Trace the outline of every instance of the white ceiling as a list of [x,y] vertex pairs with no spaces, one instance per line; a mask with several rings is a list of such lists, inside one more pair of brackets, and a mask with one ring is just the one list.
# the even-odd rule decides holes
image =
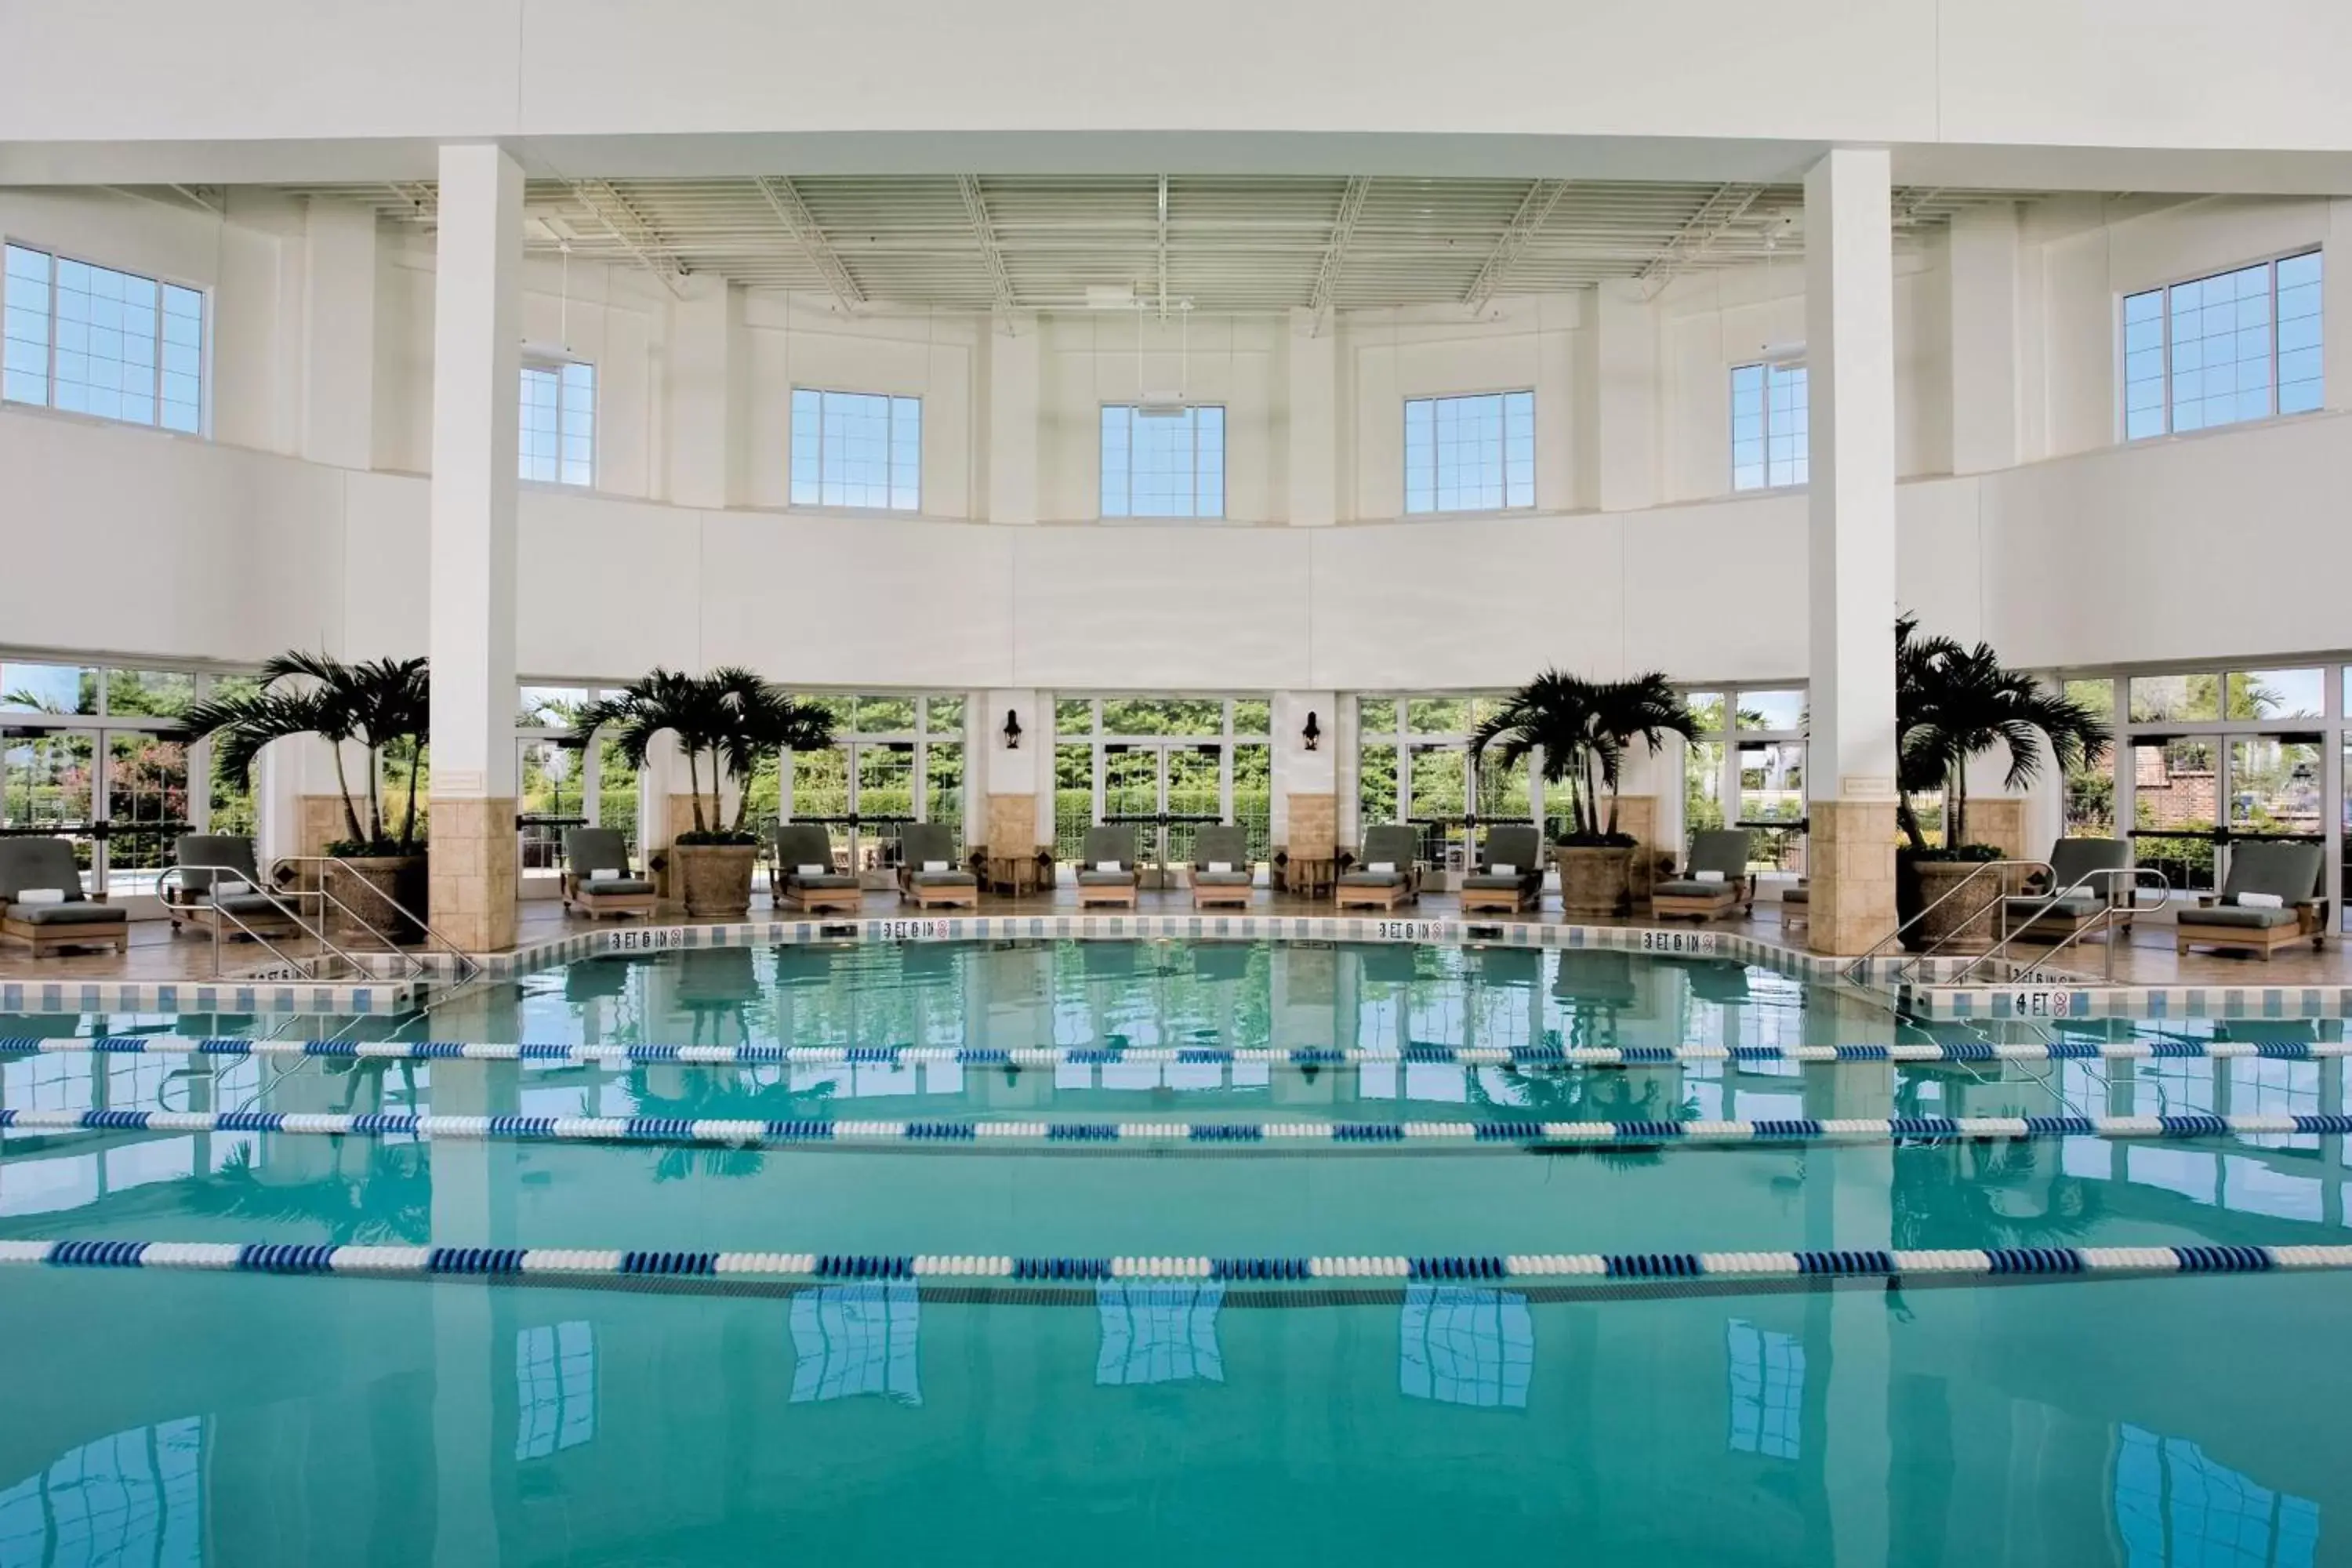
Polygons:
[[[1131,289],[1145,302],[1220,312],[1481,303],[1494,295],[1552,292],[1611,279],[1664,279],[1684,271],[1802,257],[1802,193],[1794,185],[1454,178],[1146,175],[983,176],[945,174],[530,181],[526,194],[528,248],[645,268],[665,279],[709,275],[750,286],[831,292],[847,304],[973,310],[1066,309],[1086,304],[1089,288]],[[298,194],[368,203],[387,221],[432,229],[436,197],[431,184],[293,186]],[[2021,199],[2019,193],[1897,190],[1895,198],[1897,247],[1909,246],[1967,205]]]

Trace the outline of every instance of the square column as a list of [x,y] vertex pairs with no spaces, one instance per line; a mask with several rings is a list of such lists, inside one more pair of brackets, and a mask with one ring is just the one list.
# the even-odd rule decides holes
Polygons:
[[1811,946],[1818,952],[1858,953],[1892,931],[1895,924],[1895,735],[1893,628],[1896,605],[1890,163],[1885,150],[1833,150],[1814,165],[1805,177],[1805,236],[1810,416],[1810,542],[1811,721],[1809,763],[1811,880]]
[[433,708],[429,920],[455,942],[471,952],[511,947],[517,919],[516,595],[522,174],[516,163],[495,144],[441,149],[436,261],[429,582]]
[[[1335,851],[1338,826],[1338,760],[1340,749],[1337,693],[1329,690],[1297,691],[1276,691],[1272,702],[1274,795],[1270,827],[1272,841],[1299,857],[1329,858]],[[1314,751],[1307,750],[1303,731],[1310,713],[1316,717],[1318,738]]]

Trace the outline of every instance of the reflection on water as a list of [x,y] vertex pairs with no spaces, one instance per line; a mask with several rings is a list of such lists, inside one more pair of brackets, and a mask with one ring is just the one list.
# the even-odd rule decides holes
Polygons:
[[[0,1288],[0,1342],[13,1351],[0,1451],[0,1563],[768,1562],[780,1547],[817,1561],[1389,1563],[1511,1556],[1589,1563],[2315,1564],[2352,1497],[2330,1430],[2352,1392],[2339,1341],[2352,1278],[2291,1274],[1955,1289],[1899,1285],[1561,1300],[1542,1290],[1413,1284],[1349,1305],[1272,1307],[1250,1286],[1109,1279],[1046,1305],[975,1304],[901,1281],[666,1293],[116,1270],[14,1270]],[[2336,1136],[1650,1150],[1597,1154],[1131,1156],[626,1147],[262,1134],[10,1131],[0,1137],[0,1236],[1095,1256],[2344,1242],[2348,1176]],[[1775,1045],[1935,1037],[1740,964],[1595,952],[1048,943],[727,950],[582,964],[463,999],[432,1021],[441,1038],[944,1046]],[[2271,1059],[1808,1067],[1756,1058],[1644,1069],[1523,1070],[1420,1061],[1304,1068],[1214,1061],[734,1067],[234,1059],[77,1054],[0,1060],[0,1104],[16,1107],[682,1117],[688,1119],[1515,1120],[2342,1112],[2342,1064]],[[2286,1041],[2340,1037],[2340,1025],[2213,1023],[2172,1031]],[[2067,1024],[2033,1037],[2105,1038],[2131,1026]],[[85,1034],[170,1024],[114,1016],[75,1021]]]

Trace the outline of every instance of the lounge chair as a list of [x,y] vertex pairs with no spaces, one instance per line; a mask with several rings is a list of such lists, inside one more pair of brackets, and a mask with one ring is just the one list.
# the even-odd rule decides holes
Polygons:
[[1465,878],[1460,893],[1460,907],[1465,913],[1475,910],[1504,910],[1517,913],[1540,902],[1543,875],[1541,830],[1532,826],[1495,826],[1488,830],[1479,869]]
[[1337,908],[1360,907],[1391,909],[1408,901],[1417,901],[1421,889],[1421,871],[1418,862],[1418,834],[1409,824],[1385,824],[1368,829],[1357,863],[1338,878],[1334,895]]
[[1201,827],[1195,835],[1191,878],[1195,908],[1216,904],[1249,905],[1254,893],[1254,869],[1248,855],[1245,830],[1239,826],[1212,826]]
[[[2197,910],[2181,911],[2176,922],[2176,949],[2182,954],[2198,946],[2258,952],[2267,961],[2276,949],[2308,938],[2316,948],[2324,944],[2328,902],[2320,895],[2326,858],[2322,846],[2257,840],[2231,845],[2229,873],[2220,894],[2203,896]],[[2252,905],[2244,901],[2250,895],[2262,901]]]
[[2053,870],[2048,887],[2024,894],[2007,896],[2003,901],[2004,920],[2011,932],[2052,942],[2068,938],[2095,921],[2112,920],[2109,930],[2130,931],[2131,885],[2128,878],[2099,876],[2095,873],[2123,870],[2131,865],[2131,847],[2123,839],[2108,837],[2063,837],[2054,842],[2048,858]]
[[1810,924],[1810,887],[1808,881],[1801,880],[1782,888],[1779,898],[1780,925],[1784,932]]
[[632,870],[625,837],[616,828],[576,827],[564,831],[565,866],[562,879],[562,901],[567,908],[593,920],[604,915],[650,917],[658,907],[655,883]]
[[258,875],[253,841],[247,837],[186,834],[175,841],[173,867],[165,873],[158,891],[175,934],[189,924],[228,936],[292,936],[304,931],[295,895],[269,893]]
[[1110,904],[1135,908],[1139,882],[1135,837],[1130,826],[1106,823],[1090,827],[1084,839],[1076,879],[1080,905]]
[[858,912],[863,907],[863,892],[856,877],[835,871],[830,835],[823,825],[813,823],[781,823],[772,830],[771,885],[774,902],[811,913],[832,911]]
[[900,855],[898,876],[901,900],[914,902],[919,908],[943,907],[976,908],[980,892],[976,875],[956,863],[952,834],[946,825],[935,823],[907,823],[899,828]]
[[1690,917],[1705,921],[1729,912],[1736,908],[1752,908],[1753,882],[1748,868],[1752,849],[1751,834],[1745,828],[1703,830],[1695,834],[1683,874],[1657,882],[1652,889],[1653,911],[1659,919]]
[[[125,910],[91,900],[84,890],[71,847],[66,840],[51,837],[0,840],[0,933],[28,944],[35,959],[70,947],[110,947],[127,952],[128,921]],[[59,897],[26,902],[24,894],[51,892]]]

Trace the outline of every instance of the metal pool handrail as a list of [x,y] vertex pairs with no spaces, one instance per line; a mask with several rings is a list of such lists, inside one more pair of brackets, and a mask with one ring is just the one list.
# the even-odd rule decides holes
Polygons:
[[[1984,874],[2005,868],[2023,868],[2054,878],[2054,868],[2044,859],[2004,858],[1976,863],[1976,868],[1849,963],[1844,972],[1848,980],[1857,984],[1866,984],[1870,963],[1891,945],[1900,942],[1904,934],[1925,921],[1928,915],[1969,887]],[[1947,937],[1931,948],[1908,959],[1914,971],[1920,961],[1933,956],[1954,937]]]
[[[2146,912],[2164,908],[2169,901],[2170,883],[2158,868],[2133,866],[2094,869],[2063,889],[2054,889],[2039,907],[2011,929],[2005,901],[2002,906],[2004,934],[1995,945],[1966,964],[1945,983],[1962,984],[1980,966],[1990,963],[2028,932],[2033,925],[2076,892],[2090,891],[2093,880],[2105,879],[2101,908],[2095,920],[2084,921],[2065,934],[2045,952],[2012,978],[2016,982],[2030,981],[2064,950],[2095,929],[2109,933],[2105,952],[2104,979],[2113,983],[2115,949],[2113,935],[2118,915]],[[2119,877],[2130,879],[2130,904],[2116,905],[2115,880]],[[2139,900],[2140,889],[2151,878],[2158,894],[2155,904],[2142,905]]]

